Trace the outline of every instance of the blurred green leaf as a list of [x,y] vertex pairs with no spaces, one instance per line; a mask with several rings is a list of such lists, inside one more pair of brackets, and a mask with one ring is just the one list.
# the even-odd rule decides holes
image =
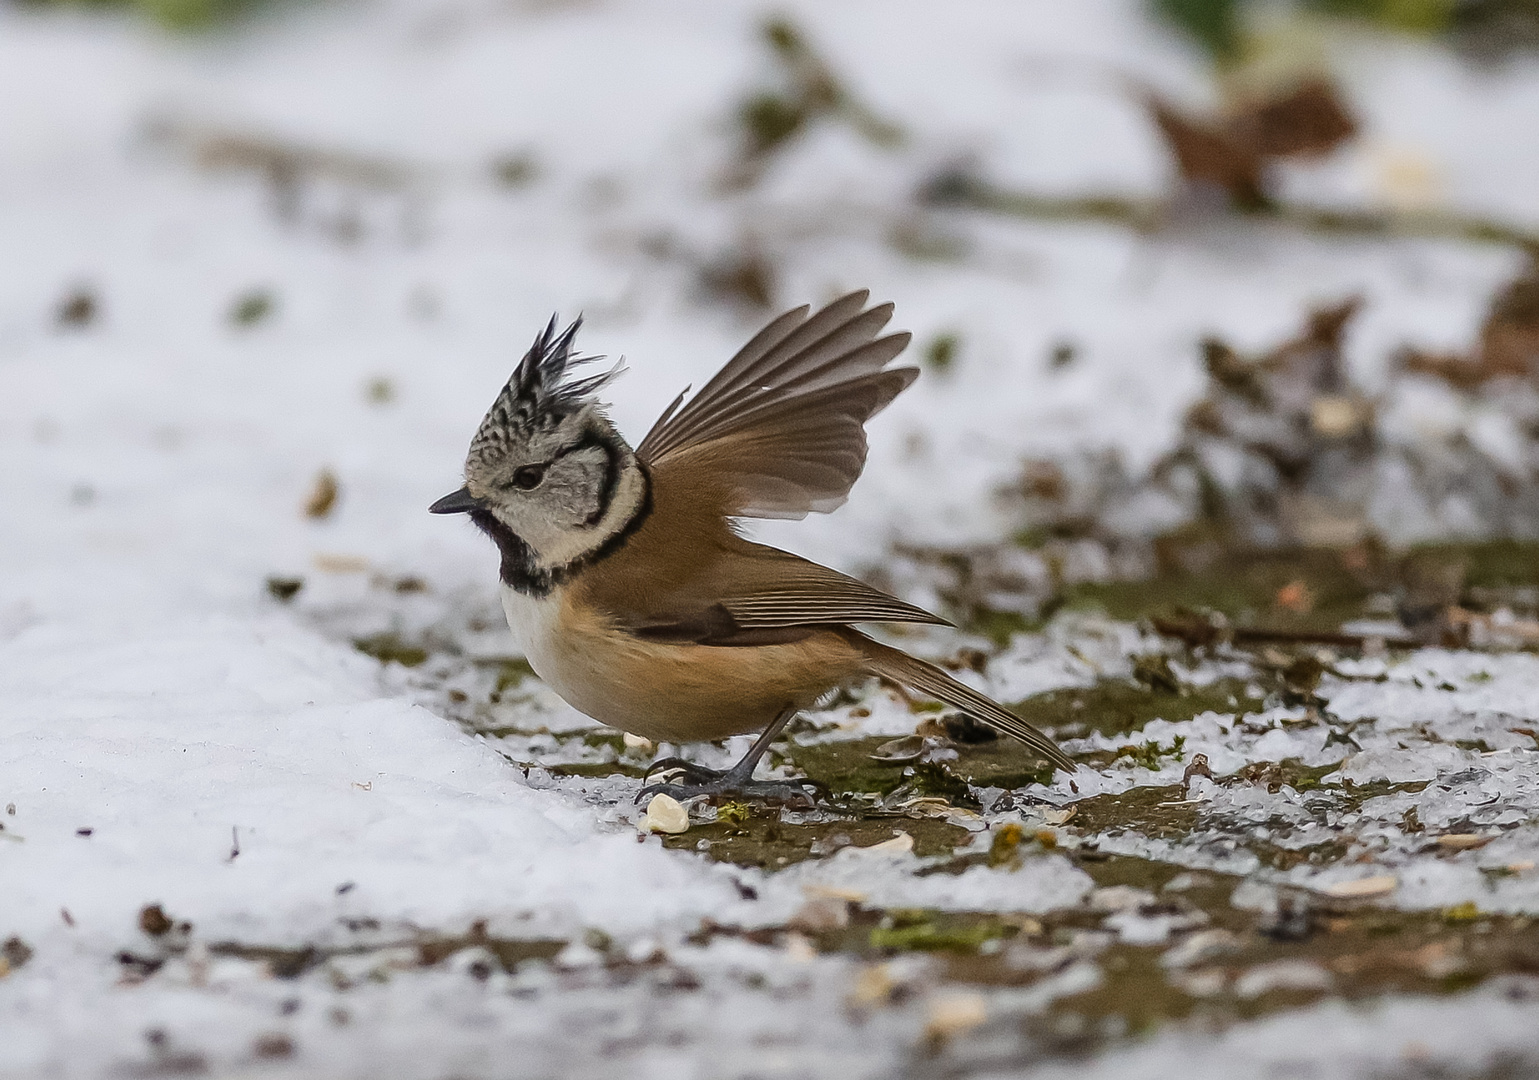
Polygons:
[[1183,31],[1197,42],[1215,59],[1228,59],[1238,52],[1240,40],[1239,0],[1152,0],[1154,13],[1164,21]]

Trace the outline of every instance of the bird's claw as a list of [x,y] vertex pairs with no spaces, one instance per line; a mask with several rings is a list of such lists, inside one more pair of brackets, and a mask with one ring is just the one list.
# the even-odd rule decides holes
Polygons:
[[716,805],[731,800],[790,806],[809,809],[817,806],[819,798],[827,794],[827,789],[821,784],[810,779],[779,781],[742,781],[723,773],[694,766],[702,772],[715,775],[708,779],[682,782],[671,781],[648,784],[641,788],[636,797],[637,803],[652,795],[665,794],[681,802],[702,797]]
[[644,780],[656,774],[661,774],[665,783],[682,782],[688,784],[701,785],[724,781],[729,776],[729,771],[717,770],[702,766],[679,757],[669,757],[656,760],[647,767],[643,775]]

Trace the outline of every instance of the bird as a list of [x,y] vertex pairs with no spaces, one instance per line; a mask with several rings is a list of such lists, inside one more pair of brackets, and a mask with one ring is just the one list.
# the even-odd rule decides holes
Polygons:
[[774,318],[692,396],[686,387],[633,449],[618,432],[597,396],[624,364],[590,375],[579,370],[603,358],[575,352],[580,317],[561,331],[552,316],[493,403],[468,447],[462,487],[430,505],[434,514],[465,514],[499,549],[501,601],[514,641],[538,677],[576,709],[602,724],[654,741],[681,744],[759,732],[748,752],[727,770],[712,770],[674,756],[652,763],[640,794],[812,804],[816,783],[754,781],[758,760],[794,716],[844,685],[874,676],[938,700],[1017,740],[1061,770],[1076,767],[1049,736],[943,670],[856,630],[867,623],[946,624],[946,620],[831,568],[745,537],[742,519],[800,518],[843,505],[867,458],[865,423],[916,380],[918,367],[887,367],[911,341],[907,332],[879,336],[894,314],[891,302],[871,307],[864,289],[834,300],[815,313],[805,304]]

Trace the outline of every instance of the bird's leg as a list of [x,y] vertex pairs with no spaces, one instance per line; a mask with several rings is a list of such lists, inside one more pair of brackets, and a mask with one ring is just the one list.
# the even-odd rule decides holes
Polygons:
[[714,803],[731,797],[758,801],[813,806],[822,786],[809,779],[785,781],[754,781],[753,774],[760,759],[796,713],[794,708],[784,712],[760,734],[742,758],[727,770],[714,770],[675,757],[658,760],[647,768],[646,777],[659,775],[662,782],[646,784],[637,795],[637,802],[649,795],[666,794],[680,800],[704,796]]

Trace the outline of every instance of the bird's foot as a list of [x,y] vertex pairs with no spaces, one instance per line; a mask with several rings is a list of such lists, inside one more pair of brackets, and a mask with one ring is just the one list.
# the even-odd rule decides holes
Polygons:
[[756,781],[734,769],[714,770],[677,758],[666,758],[653,763],[645,774],[647,778],[657,775],[660,782],[645,785],[635,798],[638,803],[652,795],[665,794],[681,802],[702,797],[714,804],[735,800],[809,808],[816,807],[819,798],[828,793],[822,784],[807,778],[782,781]]
[[731,774],[732,770],[715,770],[678,757],[659,758],[649,764],[643,774],[643,779],[651,779],[655,774],[663,783],[693,785],[703,785],[722,781]]

